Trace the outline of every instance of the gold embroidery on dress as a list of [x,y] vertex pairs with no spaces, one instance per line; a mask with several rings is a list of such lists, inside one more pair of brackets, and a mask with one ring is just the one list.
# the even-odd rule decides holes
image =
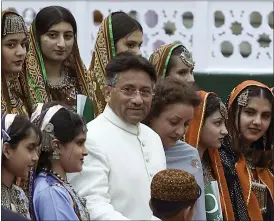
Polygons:
[[11,188],[7,187],[5,184],[1,183],[1,206],[2,206],[7,209],[21,214],[28,218],[29,216],[29,212],[27,207],[26,209],[26,204],[29,204],[23,200],[20,196],[21,192],[13,185],[12,184]]
[[263,214],[267,212],[267,192],[268,190],[266,185],[255,179],[252,173],[252,170],[256,170],[256,168],[253,162],[254,159],[246,157],[247,165],[249,174],[251,174],[251,190],[255,195],[258,201],[260,209]]

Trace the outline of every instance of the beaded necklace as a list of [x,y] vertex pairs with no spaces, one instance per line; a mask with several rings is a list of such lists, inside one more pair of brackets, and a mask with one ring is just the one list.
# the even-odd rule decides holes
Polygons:
[[[89,213],[87,209],[86,208],[86,199],[83,198],[79,196],[75,190],[73,188],[71,184],[60,175],[56,172],[47,168],[42,168],[42,171],[46,173],[54,178],[59,181],[59,182],[69,193],[73,201],[73,204],[74,210],[80,220],[89,220]],[[79,207],[79,203],[83,210],[81,214],[81,212]]]

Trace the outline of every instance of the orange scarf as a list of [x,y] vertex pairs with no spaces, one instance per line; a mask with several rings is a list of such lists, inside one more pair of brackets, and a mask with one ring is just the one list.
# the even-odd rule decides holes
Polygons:
[[[208,149],[209,157],[210,157],[211,167],[212,167],[214,176],[218,183],[220,191],[221,204],[224,217],[225,220],[234,220],[234,215],[232,205],[230,198],[229,191],[227,185],[221,160],[219,153],[219,151],[215,149]],[[186,142],[193,146],[193,147],[198,148],[200,137],[200,132],[204,122],[204,113],[205,111],[207,98],[209,94],[213,94],[214,93],[202,91],[198,91],[199,94],[202,100],[201,104],[196,108],[195,109],[194,117],[191,122],[189,128],[185,137]]]
[[[252,176],[251,172],[247,166],[244,156],[241,154],[239,159],[237,163],[236,164],[236,169],[238,176],[243,192],[244,199],[246,204],[249,216],[252,220],[263,220],[259,205],[257,199],[255,195],[251,190],[251,176]],[[233,89],[229,100],[229,104],[228,108],[230,108],[238,95],[247,87],[250,86],[258,86],[270,90],[267,86],[259,82],[251,80],[248,80],[243,82]],[[252,172],[256,172],[258,177],[260,181],[266,185],[273,199],[273,186],[274,180],[273,176],[269,170],[265,168],[257,168],[255,169],[257,170]]]

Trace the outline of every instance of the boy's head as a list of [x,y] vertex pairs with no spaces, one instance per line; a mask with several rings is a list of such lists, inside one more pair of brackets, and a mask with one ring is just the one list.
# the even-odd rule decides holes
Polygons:
[[194,214],[194,207],[195,203],[201,194],[201,189],[195,180],[194,176],[182,170],[170,169],[166,169],[156,174],[153,179],[151,185],[151,195],[150,206],[153,212],[153,215],[164,221],[177,220],[191,220]]

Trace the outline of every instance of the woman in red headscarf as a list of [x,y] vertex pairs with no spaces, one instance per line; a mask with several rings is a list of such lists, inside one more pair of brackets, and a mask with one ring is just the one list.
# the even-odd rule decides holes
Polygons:
[[271,159],[267,158],[273,145],[273,120],[274,100],[270,88],[259,82],[251,81],[244,81],[235,88],[233,90],[228,101],[228,114],[227,127],[229,135],[225,139],[223,144],[219,152],[221,157],[225,175],[234,213],[235,220],[271,220],[271,214],[273,214],[273,186],[274,178],[269,169],[271,166]]

